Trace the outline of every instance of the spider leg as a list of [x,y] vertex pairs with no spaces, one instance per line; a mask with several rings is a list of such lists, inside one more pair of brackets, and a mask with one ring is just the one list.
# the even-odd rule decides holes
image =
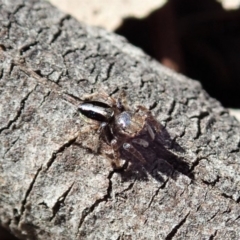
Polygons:
[[98,134],[101,135],[104,129],[107,125],[107,123],[106,122],[102,122],[99,127],[97,131]]
[[95,144],[95,150],[94,152],[98,153],[98,152],[100,145],[100,139],[104,131],[107,126],[107,123],[106,122],[102,122],[97,130],[98,138],[97,137],[97,142]]
[[123,146],[124,149],[130,153],[144,164],[146,163],[146,161],[140,152],[135,148],[134,147],[134,146],[129,143],[124,143]]
[[136,108],[136,111],[142,110],[141,111],[146,113],[146,115],[148,115],[152,113],[145,107],[141,105],[138,105],[134,108]]
[[97,153],[99,149],[99,134],[97,133],[99,128],[99,125],[95,124],[96,125],[91,125],[83,126],[76,134],[75,132],[75,137],[77,140],[78,144],[85,148],[91,149],[93,152]]
[[121,89],[118,95],[116,103],[116,107],[121,111],[128,110],[129,108],[127,104],[126,96],[126,92],[122,89]]
[[116,103],[115,99],[111,97],[102,89],[101,89],[97,92],[95,92],[91,94],[84,94],[82,98],[84,99],[82,100],[88,100],[101,101],[101,100],[110,105],[111,106],[115,105]]
[[162,127],[162,126],[154,117],[151,112],[152,111],[149,111],[146,107],[139,105],[137,107],[137,111],[142,111],[145,115],[146,127],[149,134],[153,141],[155,137],[155,134],[153,130],[155,130],[157,134],[158,133],[161,131]]
[[137,144],[143,147],[147,148],[149,145],[149,144],[146,140],[139,138],[135,138],[137,139],[133,139],[132,142]]
[[75,97],[73,97],[65,93],[62,93],[60,94],[61,98],[75,106],[78,106],[79,104],[80,101],[81,103],[81,99],[79,99]]
[[145,125],[147,129],[148,133],[152,140],[156,139],[155,138],[155,134],[151,126],[146,122]]
[[96,146],[96,149],[99,149],[100,138],[102,137],[102,134],[104,139],[105,139],[106,143],[111,145],[111,141],[113,140],[113,136],[112,135],[109,127],[107,122],[102,122],[98,128],[97,130],[98,138],[98,142]]
[[99,127],[98,125],[86,125],[88,126],[83,126],[80,131],[79,131],[74,135],[77,137],[82,137],[80,136],[86,133],[93,132],[91,131],[96,131],[100,128]]
[[111,145],[113,153],[114,159],[112,160],[112,164],[113,168],[118,168],[122,167],[120,165],[120,157],[119,146],[116,139],[114,139],[111,141]]
[[151,127],[153,129],[157,132],[155,133],[160,133],[163,127],[154,117],[151,113],[149,114],[148,115],[146,119],[146,121]]

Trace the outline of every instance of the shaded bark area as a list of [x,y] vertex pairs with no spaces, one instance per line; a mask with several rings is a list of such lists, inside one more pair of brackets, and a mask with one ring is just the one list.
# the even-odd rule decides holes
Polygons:
[[238,51],[239,47],[240,11],[239,9],[232,11],[224,9],[219,1],[213,0],[203,0],[196,3],[190,0],[168,0],[165,5],[154,11],[144,18],[130,17],[125,19],[122,25],[115,32],[127,38],[132,44],[137,46],[166,66],[201,82],[203,86],[210,94],[216,98],[225,106],[231,108],[240,108],[239,93],[240,89],[239,78],[240,77],[238,64],[240,55]]
[[[138,49],[130,45],[122,38],[104,30],[87,26],[60,12],[45,1],[22,1],[0,1],[1,30],[0,35],[0,112],[0,224],[21,239],[197,239],[239,239],[240,199],[239,170],[240,124],[216,101],[208,96],[199,83],[177,74],[161,66]],[[62,95],[80,98],[84,93],[103,89],[115,98],[121,88],[125,89],[128,95],[130,106],[142,104],[149,108],[164,127],[147,153],[151,164],[144,166],[125,165],[119,170],[112,169],[109,159],[100,154],[95,154],[76,139],[75,134],[85,123],[76,113],[76,107]]]

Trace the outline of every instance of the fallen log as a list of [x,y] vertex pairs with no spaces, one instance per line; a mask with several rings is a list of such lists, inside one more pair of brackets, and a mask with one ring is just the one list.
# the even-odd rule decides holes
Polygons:
[[[240,198],[239,169],[240,125],[219,102],[211,98],[197,81],[191,80],[164,67],[135,47],[130,45],[125,39],[102,29],[88,26],[59,11],[46,1],[0,1],[1,23],[0,46],[0,166],[0,225],[20,239],[204,239],[240,239],[239,222],[240,211],[239,204]],[[120,169],[114,169],[107,156],[93,152],[74,136],[85,122],[76,113],[76,107],[69,99],[80,99],[86,93],[96,92],[103,89],[115,99],[122,88],[126,91],[129,106],[143,105],[149,109],[162,127],[146,154],[148,165],[130,161],[125,152],[125,162]]]

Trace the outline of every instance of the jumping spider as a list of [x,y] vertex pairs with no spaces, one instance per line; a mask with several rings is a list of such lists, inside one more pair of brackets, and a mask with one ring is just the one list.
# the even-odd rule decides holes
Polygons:
[[118,98],[116,100],[104,92],[86,95],[83,102],[79,105],[78,109],[83,116],[90,124],[84,129],[82,129],[82,133],[87,132],[91,129],[95,129],[99,136],[96,148],[100,147],[100,150],[104,149],[104,153],[108,155],[112,155],[112,164],[115,168],[119,166],[119,160],[121,156],[121,151],[125,151],[129,153],[134,157],[144,164],[147,162],[146,160],[139,150],[137,150],[136,145],[146,148],[149,146],[149,142],[141,137],[143,131],[148,134],[148,137],[152,142],[155,138],[155,133],[160,132],[160,126],[154,118],[149,110],[142,106],[137,106],[135,110],[129,108],[126,103],[125,96],[125,92],[121,91]]

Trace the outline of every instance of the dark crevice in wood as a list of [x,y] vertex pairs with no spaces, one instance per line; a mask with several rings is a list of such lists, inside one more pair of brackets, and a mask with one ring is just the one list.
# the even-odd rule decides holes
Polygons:
[[197,115],[193,115],[189,118],[192,119],[196,118],[201,120],[208,116],[209,116],[209,112],[202,112],[198,115],[196,114]]
[[220,195],[224,197],[224,198],[233,200],[233,201],[238,203],[239,201],[239,199],[237,199],[237,201],[233,199],[233,196],[231,195],[225,194],[227,193],[223,193]]
[[[74,49],[70,49],[66,50],[67,51],[62,54],[63,59],[69,54],[76,53],[74,52],[82,50],[84,49],[75,48]],[[65,60],[64,59],[64,61],[65,61]],[[66,64],[65,65],[66,67]]]
[[50,42],[50,44],[51,44],[57,41],[57,40],[61,35],[62,34],[62,30],[59,28],[57,32],[53,34],[53,36]]
[[3,75],[3,69],[0,69],[0,81],[2,79]]
[[109,65],[107,69],[106,76],[106,77],[102,79],[102,82],[104,82],[108,80],[111,75],[111,72],[115,64],[114,62],[110,63],[109,64]]
[[213,117],[210,117],[205,126],[205,129],[208,131],[210,131],[216,121],[217,120]]
[[41,78],[46,78],[44,77],[46,76],[42,75],[41,70],[38,69],[38,70],[33,71]]
[[193,137],[194,140],[196,140],[202,135],[201,128],[201,124],[200,126],[201,122],[199,118],[197,120],[197,131],[196,136]]
[[0,43],[0,50],[2,51],[6,51],[7,48],[6,47],[4,44]]
[[199,116],[197,117],[201,120],[202,120],[208,116],[209,116],[209,112],[208,112],[204,111],[206,112],[201,112]]
[[27,201],[28,198],[32,190],[38,176],[41,170],[42,170],[42,165],[36,172],[34,177],[31,182],[27,190],[24,198],[21,205],[19,220],[18,222],[20,222],[21,217],[24,215],[25,208]]
[[121,239],[121,235],[117,237],[116,240],[120,240]]
[[189,169],[189,173],[193,173],[195,168],[199,165],[200,161],[207,158],[208,157],[200,157],[202,158],[197,158],[192,164],[191,168]]
[[4,159],[6,155],[12,148],[19,139],[21,137],[18,136],[12,143],[11,141],[11,146],[6,150],[3,156]]
[[115,197],[116,195],[116,197],[122,194],[123,193],[124,193],[132,189],[136,181],[136,179],[131,183],[130,183],[128,187],[122,191],[118,193],[116,193]]
[[22,72],[23,72],[30,77],[33,78],[37,81],[37,83],[41,84],[46,87],[47,87],[52,90],[53,90],[58,93],[62,93],[62,89],[61,85],[60,85],[54,81],[50,81],[52,80],[46,78],[45,76],[41,74],[40,70],[34,70],[30,69],[24,65],[18,60],[20,59],[13,59],[14,65],[18,66]]
[[71,18],[72,17],[68,14],[64,15],[66,16],[63,16],[59,23],[59,26],[62,27],[63,27],[64,23],[64,21],[70,20]]
[[238,221],[236,220],[240,219],[240,215],[236,217],[234,221]]
[[17,112],[16,116],[11,120],[8,122],[7,126],[4,127],[0,129],[0,135],[4,130],[9,129],[10,129],[10,128],[14,122],[16,122],[19,118],[20,117],[25,106],[25,104],[30,95],[34,90],[31,91],[22,99],[20,103],[20,107]]
[[152,197],[150,201],[146,210],[150,208],[152,203],[153,202],[155,198],[158,194],[161,189],[164,189],[169,179],[167,179],[155,192]]
[[141,79],[140,89],[144,88],[145,83],[146,82]]
[[186,100],[185,105],[188,106],[189,106],[189,102],[192,100],[196,101],[197,99],[197,97],[190,97],[186,98]]
[[20,55],[23,55],[23,53],[29,50],[33,47],[37,45],[38,43],[38,41],[34,41],[36,42],[32,42],[28,43],[21,47],[22,48],[18,51],[20,51]]
[[176,225],[172,230],[166,237],[165,240],[169,240],[173,239],[173,238],[176,234],[178,231],[183,225],[186,221],[188,216],[190,213],[190,212],[179,222],[180,223]]
[[47,166],[46,170],[47,172],[57,157],[58,154],[63,152],[64,150],[72,145],[76,142],[77,137],[73,137],[75,138],[71,139],[65,143],[61,146],[55,151],[54,152],[49,160],[46,165]]
[[105,202],[109,199],[111,198],[112,190],[112,183],[111,179],[113,175],[113,174],[117,172],[118,171],[114,170],[110,172],[108,176],[109,184],[107,190],[107,194],[102,198],[96,200],[90,207],[86,208],[82,211],[82,215],[78,226],[78,232],[76,237],[78,240],[78,236],[81,230],[81,227],[86,217],[95,210],[95,209],[101,202]]
[[216,178],[213,182],[205,181],[207,180],[202,180],[203,183],[207,185],[213,186],[217,185],[215,184],[218,183],[220,179],[220,177],[218,174]]
[[110,94],[109,92],[109,96],[113,96],[115,94],[119,92],[119,88],[117,86]]
[[171,116],[174,110],[176,105],[176,101],[174,99],[171,104],[170,109],[169,109],[167,114],[170,116]]
[[218,214],[219,213],[219,209],[214,215],[213,213],[213,216],[209,219],[206,221],[208,222],[212,221]]
[[[186,128],[185,126],[182,132],[179,136],[179,138],[183,138],[186,133]],[[173,140],[176,141],[176,139]]]
[[209,238],[209,240],[214,240],[214,238],[215,238],[217,234],[217,230],[213,233],[215,234],[212,234]]
[[62,30],[63,24],[64,26],[64,21],[72,19],[70,18],[72,17],[68,14],[67,14],[60,20],[59,24],[59,28],[58,31],[54,34],[52,39],[50,43],[51,44],[57,41],[57,39],[61,36]]
[[194,140],[200,139],[198,138],[202,135],[201,124],[201,120],[210,115],[209,114],[208,112],[203,112],[201,113],[199,114],[201,115],[193,116],[189,119],[192,119],[197,118],[197,132],[195,138],[194,136]]
[[43,97],[43,99],[39,105],[39,109],[41,107],[51,93],[51,91],[48,91],[47,94],[46,93]]
[[54,205],[52,209],[53,214],[50,220],[51,221],[53,220],[61,207],[64,203],[65,200],[67,196],[71,190],[74,184],[73,182],[72,185],[62,194]]
[[9,67],[7,71],[7,72],[9,75],[10,77],[12,73],[15,66],[15,65],[12,61],[9,63]]
[[158,104],[157,100],[156,102],[155,100],[149,107],[149,109],[150,111],[156,108]]
[[89,55],[85,56],[84,61],[90,60],[96,58],[97,59],[98,57],[98,61],[100,59],[109,56],[107,54],[103,55],[101,55],[98,53],[95,54],[91,53]]
[[21,9],[25,7],[25,5],[21,4],[14,10],[16,11],[12,12],[12,15],[14,15]]
[[239,148],[235,149],[232,150],[228,152],[230,153],[238,153],[240,150]]

